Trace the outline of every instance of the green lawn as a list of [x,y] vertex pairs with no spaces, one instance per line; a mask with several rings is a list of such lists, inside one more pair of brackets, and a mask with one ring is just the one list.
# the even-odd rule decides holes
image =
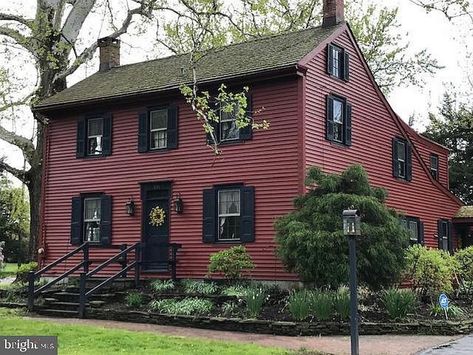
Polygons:
[[31,335],[58,336],[59,355],[85,354],[90,355],[101,355],[118,353],[125,354],[174,354],[178,355],[187,354],[289,354],[286,350],[270,348],[247,344],[213,341],[190,338],[168,336],[149,332],[138,332],[116,329],[112,329],[95,326],[59,324],[22,318],[18,311],[9,310],[0,308],[0,335]]
[[4,266],[4,268],[0,270],[0,278],[10,277],[11,276],[15,276],[17,271],[18,267],[16,263],[5,263]]

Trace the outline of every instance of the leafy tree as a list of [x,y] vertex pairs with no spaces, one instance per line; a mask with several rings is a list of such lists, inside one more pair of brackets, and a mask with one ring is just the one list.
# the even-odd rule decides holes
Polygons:
[[370,187],[366,173],[361,165],[353,165],[340,174],[325,174],[318,168],[310,168],[306,182],[308,186],[316,186],[303,196],[296,199],[295,204],[296,210],[281,218],[275,224],[278,255],[288,270],[297,273],[303,281],[315,283],[317,287],[330,287],[335,288],[348,282],[348,243],[342,229],[342,210],[354,207],[361,212],[362,228],[362,235],[357,241],[359,278],[361,283],[376,289],[390,285],[397,281],[404,263],[404,253],[409,244],[407,231],[401,226],[395,211],[389,209],[384,205],[386,190]]
[[29,231],[29,206],[27,201],[21,188],[12,187],[10,182],[5,177],[0,177],[0,243],[4,243],[3,252],[5,258],[9,261],[13,261],[22,262],[26,260],[27,246],[26,242]]
[[449,94],[445,94],[439,115],[429,114],[430,122],[424,135],[450,149],[449,171],[450,173],[450,189],[466,203],[473,204],[473,107],[466,104],[457,103],[455,97]]

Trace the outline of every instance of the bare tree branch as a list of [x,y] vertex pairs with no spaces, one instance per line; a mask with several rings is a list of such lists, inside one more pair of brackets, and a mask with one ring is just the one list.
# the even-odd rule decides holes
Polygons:
[[25,184],[29,182],[28,176],[28,172],[12,167],[12,166],[5,162],[5,157],[0,157],[0,172],[5,171],[11,174],[17,178]]
[[0,125],[0,139],[8,143],[16,146],[22,150],[24,154],[28,161],[30,161],[34,154],[35,148],[33,143],[31,139],[26,138],[6,129]]
[[0,14],[0,21],[14,21],[26,26],[29,28],[31,28],[33,21],[32,19],[27,19],[21,16],[11,14],[1,13]]

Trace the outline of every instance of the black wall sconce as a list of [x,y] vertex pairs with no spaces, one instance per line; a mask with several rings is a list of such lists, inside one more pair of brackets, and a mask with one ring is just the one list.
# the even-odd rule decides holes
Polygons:
[[130,197],[130,198],[126,204],[125,205],[126,209],[126,213],[130,216],[133,216],[135,212],[135,204],[133,198],[134,197]]
[[183,212],[183,201],[179,193],[174,197],[174,209],[177,214],[182,214]]

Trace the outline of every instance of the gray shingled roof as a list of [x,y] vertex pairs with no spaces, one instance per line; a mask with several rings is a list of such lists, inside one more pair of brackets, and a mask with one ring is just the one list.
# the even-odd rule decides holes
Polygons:
[[[199,82],[207,82],[224,78],[238,77],[260,72],[290,67],[294,65],[332,33],[342,25],[327,28],[317,27],[280,35],[270,36],[237,44],[230,45],[217,50],[210,51],[198,62],[197,73]],[[144,93],[155,92],[178,87],[180,84],[191,81],[189,66],[189,56],[185,54],[121,66],[105,72],[98,72],[55,95],[44,100],[37,105],[36,109],[44,109],[49,107],[67,105],[126,96]],[[181,68],[186,68],[183,75]]]

